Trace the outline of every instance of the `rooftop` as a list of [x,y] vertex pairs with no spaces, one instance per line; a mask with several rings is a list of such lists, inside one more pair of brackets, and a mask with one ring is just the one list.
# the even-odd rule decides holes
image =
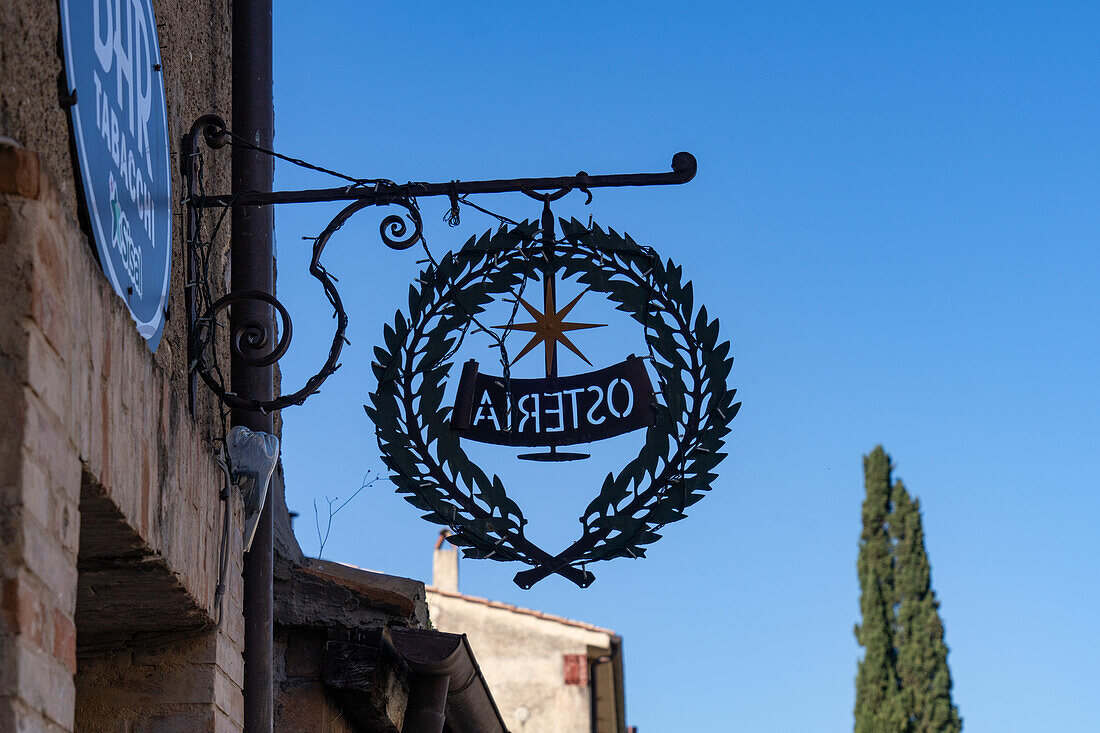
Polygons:
[[516,613],[546,620],[572,627],[578,628],[611,636],[617,636],[613,630],[539,611],[516,606],[511,604],[495,601],[489,599],[456,592],[442,590],[432,586],[426,586],[425,590],[431,594],[458,599]]

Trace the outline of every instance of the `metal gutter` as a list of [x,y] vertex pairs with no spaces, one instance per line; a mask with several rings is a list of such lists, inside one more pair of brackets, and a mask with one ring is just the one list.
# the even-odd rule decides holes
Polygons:
[[507,729],[485,681],[465,634],[451,634],[432,630],[393,628],[390,633],[393,647],[408,665],[413,674],[402,733],[442,733],[444,726],[453,733],[507,733]]

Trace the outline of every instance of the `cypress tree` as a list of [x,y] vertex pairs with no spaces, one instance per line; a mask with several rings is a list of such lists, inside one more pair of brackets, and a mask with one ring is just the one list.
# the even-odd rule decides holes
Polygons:
[[944,629],[938,612],[939,604],[931,585],[931,570],[924,542],[919,499],[913,501],[900,479],[892,490],[892,508],[888,528],[894,555],[894,605],[897,617],[894,643],[897,650],[896,667],[901,702],[912,733],[957,733],[962,730],[961,719],[951,696],[952,681],[947,662],[948,650],[944,640]]
[[866,494],[862,510],[863,527],[860,539],[857,566],[860,581],[862,624],[855,628],[857,640],[864,649],[864,657],[859,663],[856,680],[855,733],[907,733],[908,728],[899,691],[894,633],[894,573],[890,539],[887,527],[892,492],[890,458],[879,445],[864,460],[865,486]]

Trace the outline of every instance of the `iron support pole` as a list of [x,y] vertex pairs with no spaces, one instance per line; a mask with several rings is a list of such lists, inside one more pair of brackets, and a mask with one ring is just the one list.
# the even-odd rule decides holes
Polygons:
[[[272,499],[270,489],[253,542],[244,560],[244,729],[246,733],[270,733],[273,729],[273,588]],[[232,124],[236,134],[268,149],[273,143],[272,0],[235,0],[232,5]],[[231,291],[260,290],[274,295],[273,237],[273,211],[271,206],[233,207],[231,229]],[[234,191],[271,192],[273,185],[273,158],[238,145],[232,149],[232,182]],[[266,400],[273,398],[273,367],[253,367],[235,358],[230,366],[233,391]],[[258,322],[270,343],[276,333],[273,315],[267,305],[255,303],[234,304],[231,314],[231,332],[237,333],[238,323]],[[233,424],[270,433],[274,431],[272,414],[234,409],[232,416]],[[264,345],[252,344],[261,352]]]
[[[560,190],[551,196],[555,199],[563,192],[576,189],[588,193],[591,188],[638,186],[674,185],[690,182],[697,173],[697,160],[687,151],[674,154],[671,172],[643,174],[589,175],[582,172],[575,176],[464,181],[441,183],[412,182],[404,184],[352,185],[336,188],[272,192],[250,192],[233,195],[208,195],[204,197],[195,196],[194,205],[203,208],[218,208],[230,205],[235,207],[275,204],[363,200],[373,204],[393,203],[396,199],[458,195]],[[215,129],[213,133],[215,140],[218,133]]]

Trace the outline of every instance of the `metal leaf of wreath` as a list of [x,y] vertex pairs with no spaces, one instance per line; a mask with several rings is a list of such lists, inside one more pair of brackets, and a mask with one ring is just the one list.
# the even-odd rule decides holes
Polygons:
[[711,488],[730,422],[740,407],[726,381],[732,367],[729,342],[718,343],[719,321],[709,319],[705,307],[694,310],[692,286],[670,259],[666,264],[625,235],[561,219],[563,237],[555,246],[555,262],[563,278],[573,276],[643,325],[659,384],[654,425],[647,430],[642,451],[617,475],[609,474],[581,517],[582,535],[564,551],[553,556],[524,537],[525,518],[497,475],[490,477],[469,459],[448,423],[451,408],[442,404],[456,334],[492,300],[519,287],[537,250],[534,242],[537,223],[528,222],[474,239],[421,273],[418,287],[410,286],[408,318],[399,310],[392,325],[384,328],[384,345],[375,348],[378,385],[366,410],[375,423],[381,453],[399,493],[425,513],[424,519],[452,528],[451,542],[463,548],[466,557],[521,561],[535,567],[517,574],[514,581],[525,589],[554,572],[585,588],[594,581],[587,562],[645,555],[644,546],[657,540],[660,527],[685,517],[685,511]]

